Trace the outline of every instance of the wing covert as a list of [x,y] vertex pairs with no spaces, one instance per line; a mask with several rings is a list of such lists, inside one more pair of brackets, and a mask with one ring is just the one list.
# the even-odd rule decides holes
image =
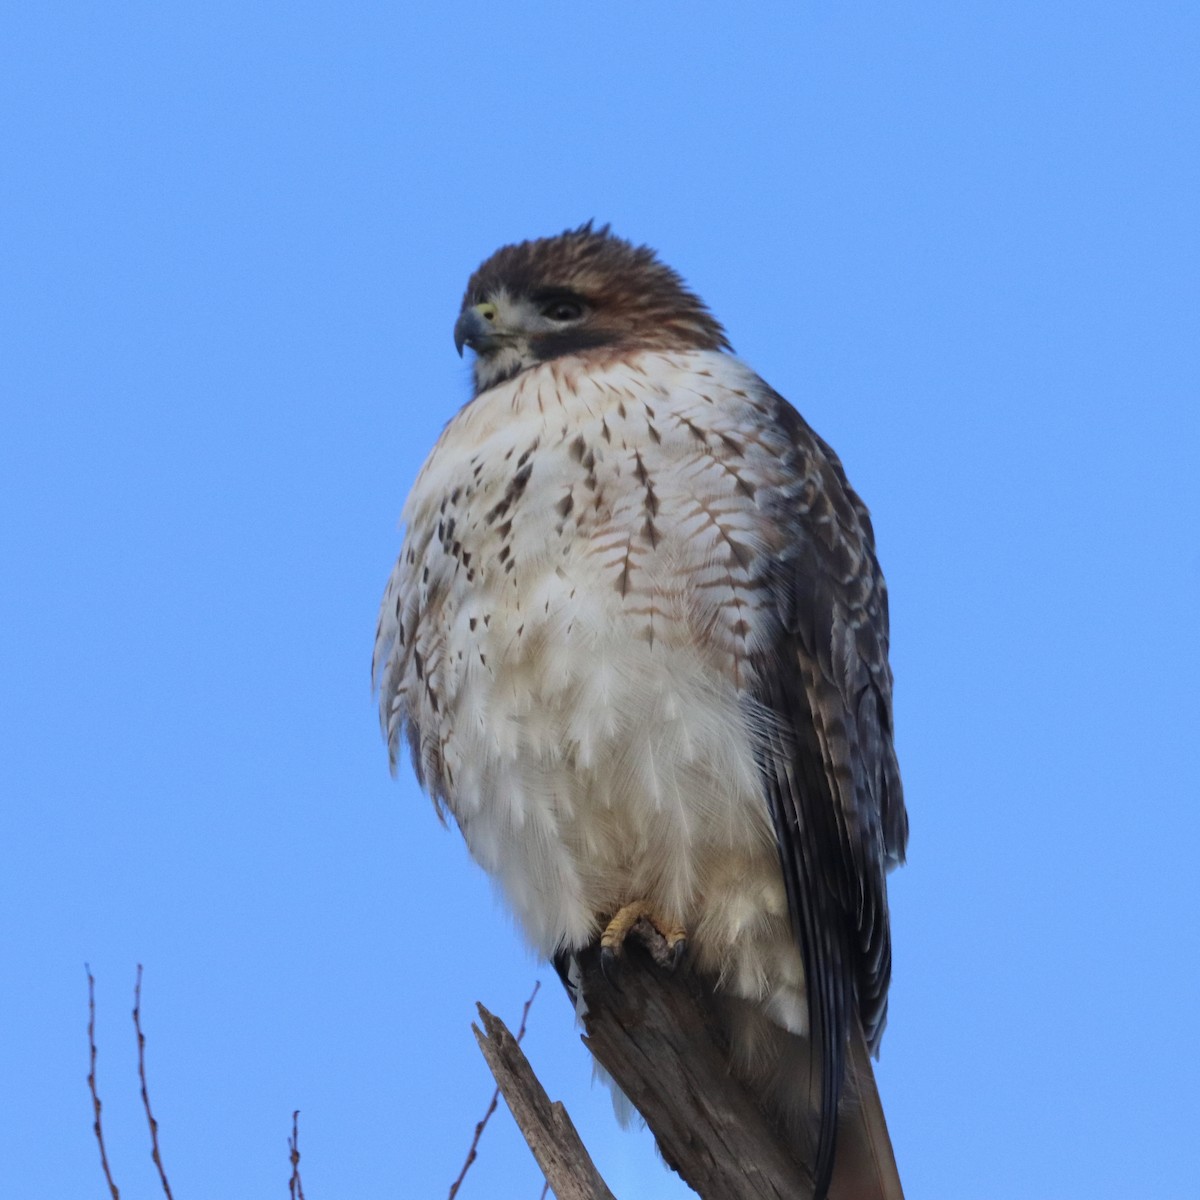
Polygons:
[[821,1114],[817,1159],[818,1195],[832,1168],[838,1108],[849,1033],[859,1020],[869,1048],[876,1050],[885,1021],[891,957],[885,873],[904,858],[907,821],[893,745],[886,589],[876,556],[868,511],[848,484],[839,459],[783,398],[772,392],[773,420],[786,442],[779,485],[766,501],[773,526],[784,535],[775,553],[766,557],[762,582],[772,599],[772,625],[759,665],[755,699],[770,712],[773,732],[765,739],[760,770],[775,829],[792,919],[806,969],[814,1062],[821,1063],[821,1078],[813,1083],[814,1100]]

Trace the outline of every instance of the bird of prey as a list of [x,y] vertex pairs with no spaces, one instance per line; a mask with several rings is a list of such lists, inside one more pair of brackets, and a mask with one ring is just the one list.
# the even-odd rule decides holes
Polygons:
[[819,1196],[829,1190],[852,1039],[876,1051],[885,1021],[892,959],[885,874],[904,859],[908,825],[893,742],[887,598],[867,509],[848,483],[840,459],[781,396],[733,354],[724,330],[700,299],[654,254],[589,223],[563,234],[502,247],[471,276],[454,331],[455,346],[474,350],[474,396],[447,425],[420,472],[404,509],[405,540],[382,602],[373,663],[392,763],[406,741],[420,782],[460,827],[472,855],[494,879],[534,948],[558,962],[598,939],[614,953],[634,920],[645,916],[711,981],[728,1027],[734,1066],[785,1130],[808,1128]]

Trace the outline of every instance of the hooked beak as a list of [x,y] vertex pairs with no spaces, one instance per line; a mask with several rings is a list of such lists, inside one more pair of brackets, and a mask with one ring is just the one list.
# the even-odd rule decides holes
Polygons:
[[497,309],[495,305],[490,303],[480,303],[464,310],[456,322],[454,329],[454,343],[459,356],[462,356],[464,346],[469,346],[478,353],[496,339],[497,332],[496,327]]

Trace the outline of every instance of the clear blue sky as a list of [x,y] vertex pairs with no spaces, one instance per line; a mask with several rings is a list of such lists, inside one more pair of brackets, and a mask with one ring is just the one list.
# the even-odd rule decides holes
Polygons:
[[[1200,10],[1195,3],[996,2],[723,4],[45,3],[9,6],[0,43],[0,1093],[0,1195],[36,1200],[104,1196],[86,1096],[85,960],[97,974],[100,1068],[111,1156],[125,1200],[157,1195],[138,1105],[130,1011],[135,964],[143,961],[151,1084],[176,1197],[286,1197],[289,1113],[298,1107],[309,1200],[444,1197],[491,1087],[468,1027],[477,998],[511,1021],[540,975],[528,1049],[553,1094],[565,1100],[621,1200],[682,1196],[642,1136],[618,1133],[552,977],[529,959],[479,873],[404,772],[390,781],[367,680],[376,606],[398,545],[397,514],[421,459],[468,389],[450,334],[465,277],[497,244],[598,218],[660,250],[712,305],[739,351],[835,445],[872,510],[892,594],[899,747],[912,819],[910,866],[892,880],[897,973],[879,1080],[912,1200],[1194,1198],[1199,1175],[1197,789],[1200,392]],[[502,1110],[461,1197],[538,1198],[541,1176]]]

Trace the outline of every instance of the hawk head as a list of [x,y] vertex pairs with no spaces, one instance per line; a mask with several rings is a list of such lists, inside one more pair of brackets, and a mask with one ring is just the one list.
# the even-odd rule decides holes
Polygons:
[[723,328],[675,271],[658,261],[653,251],[613,236],[607,226],[594,230],[591,222],[553,237],[527,241],[500,248],[470,278],[454,333],[457,350],[469,345],[476,353],[475,372],[476,394],[532,366],[555,358],[595,350],[730,350]]

